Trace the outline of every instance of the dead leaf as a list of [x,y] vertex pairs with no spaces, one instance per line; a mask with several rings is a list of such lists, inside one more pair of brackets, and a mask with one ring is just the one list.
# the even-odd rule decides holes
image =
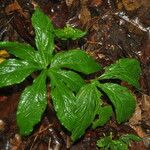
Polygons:
[[129,121],[129,124],[132,125],[138,125],[139,123],[142,119],[141,112],[142,112],[141,109],[137,103],[135,111],[132,117]]
[[91,14],[89,10],[86,6],[87,5],[83,5],[81,9],[79,14],[79,18],[82,24],[82,25],[86,25],[91,19]]
[[150,114],[150,96],[149,96],[145,94],[142,96],[142,107],[143,111],[149,112]]
[[143,109],[142,116],[143,127],[149,134],[150,132],[150,96],[144,94],[142,100],[142,111]]
[[15,11],[17,11],[23,16],[26,18],[28,17],[28,14],[25,12],[24,12],[22,8],[17,1],[18,0],[15,0],[14,3],[13,3],[9,5],[5,8],[5,12],[8,16],[9,15]]
[[0,57],[6,58],[10,57],[9,53],[5,50],[0,50]]
[[122,2],[124,6],[127,11],[133,11],[137,9],[141,6],[142,6],[142,0],[122,0]]
[[19,134],[15,134],[13,138],[11,140],[10,138],[11,147],[12,145],[11,150],[19,150],[20,145],[22,142],[21,138]]

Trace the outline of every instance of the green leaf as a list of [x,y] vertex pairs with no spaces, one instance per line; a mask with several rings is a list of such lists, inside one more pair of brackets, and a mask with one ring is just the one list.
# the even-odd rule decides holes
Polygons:
[[92,128],[94,129],[98,127],[98,126],[102,126],[106,124],[112,115],[113,111],[111,106],[103,106],[105,107],[100,107],[97,112],[97,115],[99,115],[99,118],[93,122]]
[[75,106],[76,100],[76,99],[74,95],[63,82],[60,81],[51,71],[50,75],[51,81],[51,94],[54,107],[57,115],[62,124],[66,128],[70,131],[74,128],[74,123],[76,120],[77,119],[75,114],[74,113],[76,109],[76,104]]
[[5,42],[0,42],[0,48],[6,49],[9,53],[21,59],[29,61],[35,64],[41,64],[40,60],[39,59],[38,53],[35,49],[34,51],[34,48],[27,44],[15,42],[3,41]]
[[112,140],[112,135],[104,137],[97,141],[97,146],[102,149],[105,150],[129,150],[128,147],[128,145],[122,141],[120,140]]
[[60,70],[49,70],[53,72],[54,75],[55,73],[55,76],[64,82],[68,88],[74,92],[75,92],[77,93],[84,84],[85,86],[85,82],[81,77],[81,76],[76,73],[72,71]]
[[142,140],[139,136],[132,134],[126,134],[128,135],[124,135],[120,137],[120,141],[121,140],[127,144],[130,144],[130,141],[134,141],[139,142]]
[[128,147],[128,145],[122,141],[118,140],[112,140],[112,143],[110,145],[110,150],[129,150]]
[[54,32],[57,37],[63,39],[61,40],[66,40],[70,39],[75,40],[82,37],[86,35],[87,32],[84,32],[79,29],[74,28],[70,26],[66,26],[68,27],[64,27],[63,29],[55,29]]
[[88,74],[93,73],[100,70],[101,68],[99,64],[97,63],[96,62],[93,58],[86,54],[84,51],[80,50],[68,50],[70,51],[61,52],[55,55],[52,59],[51,64],[51,68],[60,68],[65,67],[63,68],[68,68],[81,72],[85,74]]
[[46,91],[46,72],[47,71],[43,72],[34,80],[33,84],[25,89],[21,96],[20,101],[18,106],[17,115],[17,123],[20,129],[20,133],[23,135],[28,135],[32,132],[34,125],[36,125],[41,119],[41,117],[45,109],[47,104]]
[[98,91],[97,87],[93,84],[88,84],[84,86],[80,89],[80,90],[76,97],[76,111],[73,113],[75,114],[77,118],[74,124],[71,137],[73,140],[74,141],[81,137],[85,132],[85,131],[91,124],[92,123],[97,111],[99,104],[100,106],[101,100],[100,102],[101,93]]
[[94,84],[88,84],[82,87],[76,97],[75,96],[72,91],[68,89],[68,88],[62,81],[55,73],[51,71],[52,72],[49,72],[51,80],[51,93],[54,107],[58,117],[64,127],[68,129],[72,134],[72,138],[74,141],[76,140],[83,135],[86,129],[92,122],[95,116],[98,106],[100,102],[100,97],[101,95]]
[[0,87],[8,86],[9,85],[16,84],[21,82],[34,71],[38,69],[37,67],[30,63],[26,61],[24,61],[13,59],[8,59],[10,60],[6,60],[0,64]]
[[105,79],[119,79],[125,81],[134,86],[137,88],[139,88],[139,82],[138,82],[139,80],[141,71],[140,64],[136,59],[127,58],[121,59],[114,64],[113,64],[108,67],[106,67],[105,71],[106,72],[99,77],[100,80]]
[[54,31],[52,23],[48,16],[45,15],[41,10],[37,8],[34,13],[32,17],[32,24],[35,30],[36,37],[35,38],[37,48],[42,58],[43,62],[45,65],[45,67],[49,64],[51,59],[54,48],[54,38],[53,31]]
[[99,84],[99,86],[107,95],[113,104],[115,108],[116,115],[118,123],[124,122],[124,121],[128,120],[130,116],[134,113],[136,105],[135,99],[129,90],[125,87],[123,87],[117,84],[110,83],[107,83],[103,84]]
[[97,141],[97,146],[100,148],[109,149],[110,144],[112,143],[112,139],[111,135],[109,136],[104,137]]

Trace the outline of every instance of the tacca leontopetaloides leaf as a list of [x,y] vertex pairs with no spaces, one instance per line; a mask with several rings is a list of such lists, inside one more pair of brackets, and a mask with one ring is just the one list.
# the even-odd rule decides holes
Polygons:
[[54,107],[57,115],[63,126],[70,131],[74,128],[74,124],[77,118],[76,117],[74,113],[76,109],[76,98],[74,94],[68,88],[55,74],[51,72],[50,74],[51,82],[51,95]]
[[99,86],[107,95],[111,101],[115,108],[116,116],[118,123],[120,123],[124,122],[129,119],[135,110],[136,104],[135,98],[133,96],[129,90],[125,87],[123,87],[117,84],[110,83],[106,83],[104,84],[100,84],[100,86]]
[[79,93],[77,93],[76,100],[76,111],[73,113],[76,115],[77,119],[74,124],[74,126],[72,132],[71,130],[72,134],[71,136],[74,141],[81,137],[85,132],[85,131],[90,125],[92,123],[100,104],[101,104],[100,97],[101,97],[101,93],[98,91],[97,87],[93,84],[87,84],[80,89]]
[[7,60],[6,60],[0,64],[0,87],[9,86],[7,85],[17,84],[21,82],[34,71],[38,69],[38,68],[31,63],[30,63],[26,61],[13,59],[9,59]]
[[54,31],[53,25],[51,21],[48,16],[47,16],[38,8],[37,7],[33,15],[32,16],[32,24],[35,30],[35,35],[36,33],[35,39],[37,48],[43,60],[43,63],[45,63],[45,68],[48,65],[51,59],[55,44],[54,46],[54,40],[53,29]]
[[119,59],[116,63],[111,65],[105,69],[105,73],[100,76],[99,79],[119,79],[125,81],[134,86],[137,88],[139,88],[139,80],[141,71],[140,66],[140,62],[139,64],[138,60],[129,58],[121,58],[123,59]]
[[84,36],[85,34],[86,36],[86,32],[84,32],[79,29],[74,28],[70,26],[66,26],[68,27],[64,27],[63,29],[55,29],[54,32],[57,37],[63,39],[61,40],[66,40],[70,39],[75,40]]
[[104,106],[102,107],[103,106],[99,107],[98,111],[97,112],[97,116],[98,114],[99,118],[93,121],[92,126],[93,130],[94,129],[100,126],[104,126],[108,121],[112,115],[113,113],[112,107],[110,106]]
[[95,62],[96,61],[82,50],[68,50],[70,51],[61,52],[57,54],[52,58],[51,65],[52,68],[63,68],[63,67],[72,69],[76,71],[83,72],[81,73],[88,74],[93,73],[100,70],[101,68],[99,64]]
[[0,42],[0,48],[6,49],[9,53],[23,60],[26,60],[31,62],[35,64],[35,65],[37,64],[41,64],[40,60],[38,55],[39,55],[37,51],[35,50],[34,49],[34,48],[29,45],[28,44],[15,42],[3,41],[4,42]]
[[58,78],[63,82],[65,83],[68,88],[72,91],[77,93],[84,84],[85,86],[85,81],[82,79],[80,75],[75,72],[67,70],[63,70],[59,69],[60,70],[55,69],[57,70],[50,70],[54,73],[52,74],[55,74],[55,78],[57,75],[57,79]]
[[75,97],[74,93],[70,90],[69,90],[67,86],[63,83],[61,79],[52,72],[50,72],[51,84],[52,90],[51,88],[51,93],[54,107],[58,117],[64,127],[68,129],[72,134],[72,136],[71,136],[73,140],[74,141],[81,137],[84,133],[87,128],[89,127],[93,120],[96,114],[96,112],[100,103],[101,103],[100,98],[101,95],[94,84],[88,84],[83,86],[79,91]]
[[17,114],[17,123],[19,127],[21,135],[28,135],[32,132],[34,125],[36,125],[40,120],[43,113],[45,109],[47,104],[46,91],[46,71],[43,71],[33,82],[33,84],[25,89],[22,94],[20,100],[18,107]]

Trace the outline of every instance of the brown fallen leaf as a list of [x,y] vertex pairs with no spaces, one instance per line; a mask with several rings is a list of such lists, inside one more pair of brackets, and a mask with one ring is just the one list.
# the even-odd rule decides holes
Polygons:
[[135,126],[133,125],[138,125],[142,119],[142,113],[141,115],[142,112],[140,107],[138,103],[136,106],[136,107],[135,111],[133,115],[129,121],[129,124]]
[[81,9],[79,14],[79,18],[83,26],[87,24],[91,19],[91,14],[89,10],[86,5],[83,5]]
[[144,94],[142,98],[142,112],[143,110],[142,115],[143,129],[144,127],[146,131],[149,135],[150,133],[150,96],[149,96],[145,94]]
[[122,2],[124,6],[127,11],[133,11],[137,9],[141,6],[142,6],[142,0],[122,0]]
[[24,12],[22,8],[17,1],[18,0],[15,0],[14,3],[13,3],[9,5],[5,8],[5,12],[8,16],[9,15],[15,11],[17,11],[23,16],[26,18],[28,17],[28,14],[25,12]]

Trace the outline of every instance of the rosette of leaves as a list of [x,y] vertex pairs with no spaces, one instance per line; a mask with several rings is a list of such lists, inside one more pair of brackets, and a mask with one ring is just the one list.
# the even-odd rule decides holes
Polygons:
[[[77,130],[78,126],[74,126],[74,124],[80,116],[81,108],[79,109],[78,105],[83,105],[81,106],[89,109],[90,101],[88,103],[86,98],[84,102],[82,98],[85,94],[84,90],[82,90],[78,93],[81,87],[85,85],[85,82],[79,74],[79,72],[84,74],[88,74],[93,73],[101,69],[100,65],[96,63],[94,59],[88,55],[82,50],[77,49],[71,50],[66,51],[55,54],[54,50],[55,46],[54,41],[55,37],[64,39],[77,39],[85,35],[87,33],[80,30],[69,27],[65,27],[65,29],[55,29],[50,19],[37,7],[32,17],[32,24],[34,28],[35,32],[35,37],[36,49],[31,46],[27,44],[15,42],[10,42],[6,41],[0,42],[0,48],[6,49],[7,51],[15,57],[9,59],[4,61],[0,65],[0,88],[11,85],[18,84],[25,80],[28,76],[37,71],[39,74],[33,81],[32,85],[25,88],[21,95],[20,100],[17,111],[17,123],[19,127],[21,135],[29,135],[32,131],[34,126],[39,122],[47,104],[47,96],[46,81],[47,77],[50,78],[51,91],[51,95],[53,100],[54,107],[56,111],[58,117],[63,125],[70,131]],[[86,123],[83,122],[82,133],[84,133],[84,130],[89,126],[92,121],[94,115],[93,112],[97,104],[93,100],[93,107],[90,113],[85,114],[85,118],[91,119],[86,121]],[[91,86],[86,85],[86,90],[89,91]],[[76,110],[77,114],[73,114]],[[94,94],[94,88],[93,91]]]
[[[6,49],[11,54],[16,57],[3,61],[0,65],[0,88],[7,86],[21,83],[23,81],[34,72],[38,72],[38,76],[33,81],[32,85],[25,88],[21,95],[17,111],[17,122],[21,135],[28,135],[33,131],[33,127],[41,120],[41,117],[47,105],[47,93],[46,84],[50,84],[51,90],[51,95],[54,108],[56,112],[57,116],[61,123],[67,130],[71,132],[71,137],[74,142],[84,134],[86,129],[93,123],[93,128],[104,125],[112,115],[113,110],[111,105],[103,106],[103,103],[101,99],[102,91],[108,95],[115,109],[116,118],[119,123],[126,121],[132,114],[135,108],[135,100],[130,91],[126,88],[114,83],[107,83],[101,84],[100,81],[106,79],[118,79],[123,80],[136,87],[139,88],[138,82],[140,73],[140,69],[139,62],[134,59],[121,59],[111,66],[107,67],[104,74],[87,84],[80,75],[80,73],[87,75],[98,71],[102,69],[100,65],[91,57],[82,50],[77,49],[60,52],[55,55],[55,46],[54,42],[55,38],[61,38],[61,40],[71,39],[74,40],[83,36],[87,33],[69,26],[68,26],[63,29],[55,29],[50,19],[37,7],[32,17],[32,22],[35,32],[35,40],[36,48],[24,43],[12,42],[5,41],[0,43],[0,48]],[[95,120],[95,115],[99,115],[99,119]]]

